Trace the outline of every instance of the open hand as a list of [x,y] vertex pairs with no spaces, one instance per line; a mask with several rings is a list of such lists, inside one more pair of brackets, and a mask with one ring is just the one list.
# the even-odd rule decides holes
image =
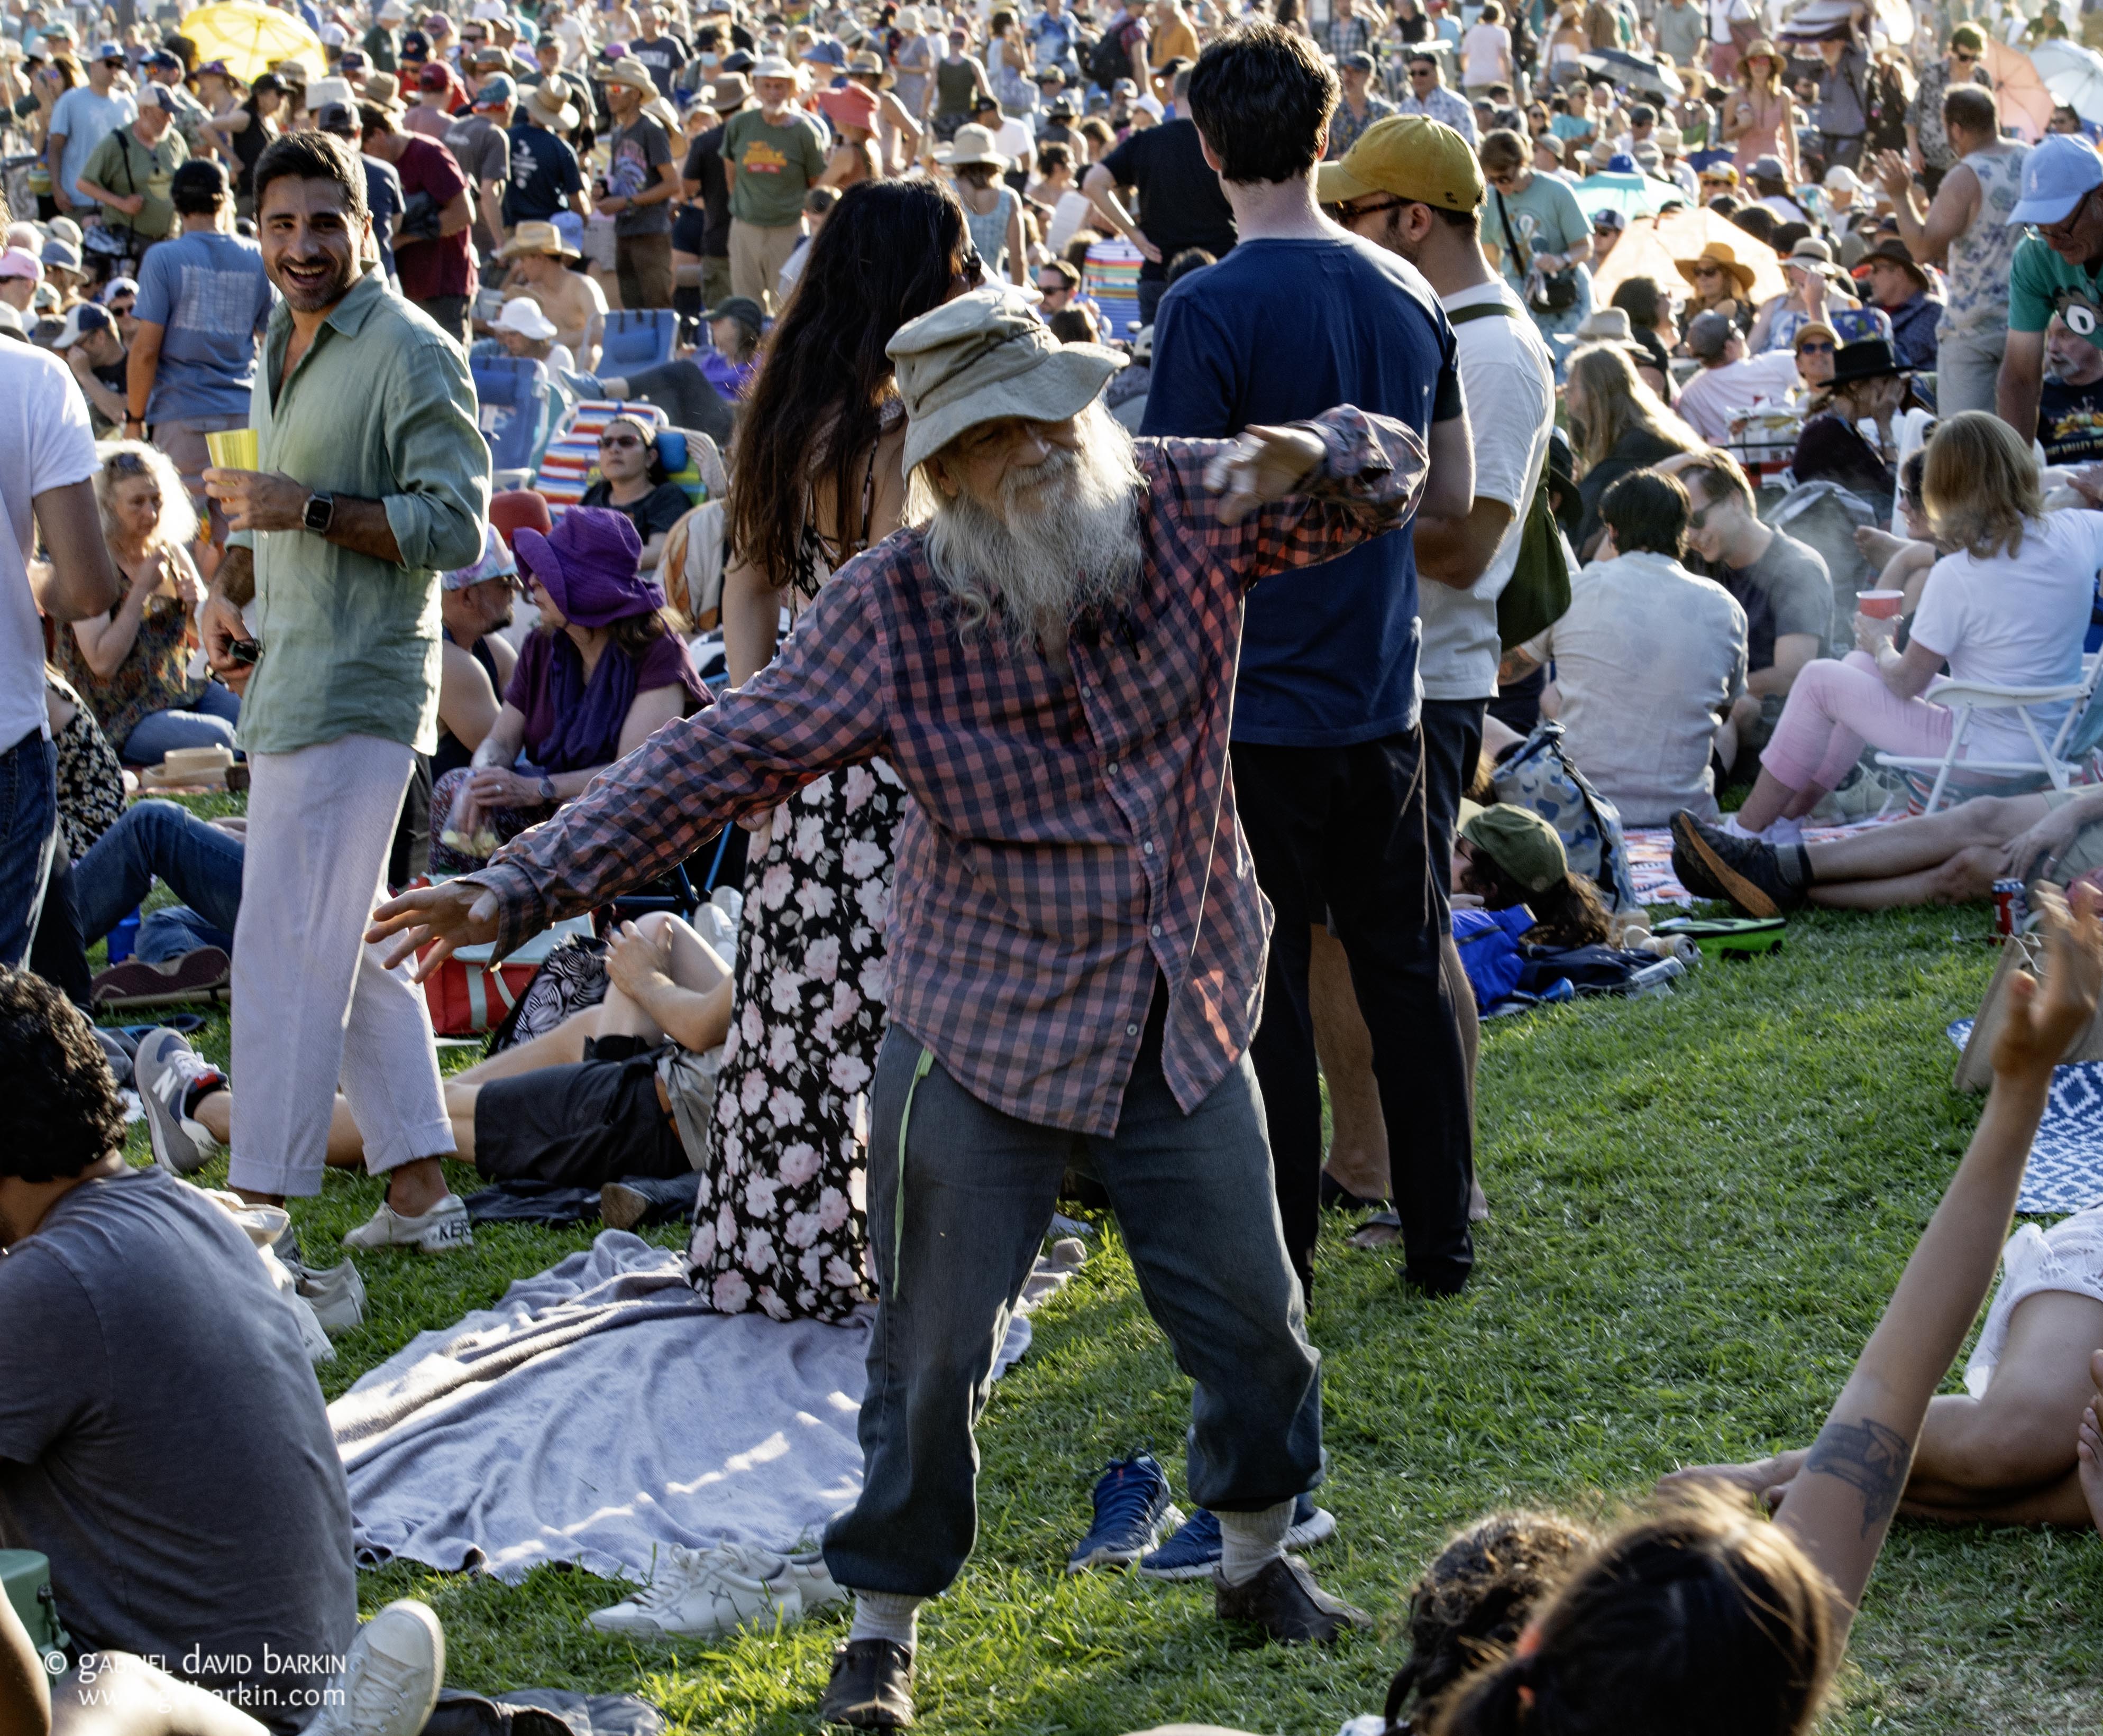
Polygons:
[[1238,524],[1259,505],[1288,497],[1298,490],[1321,464],[1325,449],[1318,437],[1304,428],[1252,425],[1208,460],[1204,474],[1205,486],[1220,495],[1216,511],[1222,524]]
[[1992,1061],[1995,1075],[2045,1078],[2095,1015],[2099,986],[2103,986],[2103,925],[2097,921],[2098,895],[2086,887],[2077,888],[2071,908],[2058,887],[2042,882],[2033,895],[2047,943],[2047,968],[2042,984],[2027,971],[2017,970],[2008,978],[2007,1016],[1994,1043]]
[[202,477],[207,495],[220,505],[231,530],[241,531],[298,530],[303,527],[303,514],[313,489],[280,474],[214,468],[206,468]]
[[1908,196],[1912,184],[1913,171],[1908,162],[1896,152],[1887,150],[1876,153],[1874,166],[1875,176],[1894,201],[1903,202]]
[[412,889],[378,906],[363,939],[373,945],[393,937],[399,937],[383,961],[389,970],[428,947],[432,950],[411,966],[412,980],[425,981],[443,960],[460,947],[490,943],[496,937],[498,908],[495,893],[469,881],[454,881]]

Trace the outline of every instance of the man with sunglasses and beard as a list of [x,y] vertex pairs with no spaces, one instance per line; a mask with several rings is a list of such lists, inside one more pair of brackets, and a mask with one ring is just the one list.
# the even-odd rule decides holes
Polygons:
[[[416,756],[435,748],[441,654],[438,572],[479,560],[490,497],[489,459],[464,357],[444,332],[364,266],[371,227],[359,155],[332,135],[299,131],[273,142],[255,168],[257,229],[265,269],[282,298],[267,327],[251,406],[256,468],[208,467],[203,481],[233,533],[199,619],[208,660],[221,676],[249,675],[239,727],[251,774],[243,894],[234,939],[233,1053],[245,1086],[233,1122],[229,1185],[254,1202],[318,1193],[338,1079],[363,1134],[370,1173],[389,1175],[388,1196],[371,1222],[344,1237],[347,1247],[411,1245],[439,1253],[469,1243],[465,1205],[448,1191],[438,1158],[454,1150],[430,1027],[420,992],[362,941]],[[185,1138],[193,1083],[176,1079],[158,1106]],[[239,606],[252,594],[253,634]]]
[[2045,364],[2047,329],[2056,311],[2075,335],[2093,342],[2103,331],[2103,160],[2083,137],[2049,135],[2032,149],[2022,166],[2020,200],[2007,218],[2010,224],[2030,224],[2032,232],[2015,248],[2009,277],[2007,335],[1997,384],[1997,413],[2025,441],[2035,438]]
[[[1223,441],[1132,441],[1099,403],[1119,357],[1096,346],[1060,344],[1010,291],[973,291],[903,326],[888,344],[906,415],[907,527],[843,567],[807,609],[775,662],[705,713],[669,724],[586,794],[469,875],[382,906],[370,934],[409,953],[491,940],[499,957],[549,921],[665,871],[734,819],[770,811],[803,784],[882,757],[914,798],[901,823],[887,934],[890,1026],[873,1077],[835,1079],[870,1091],[867,1219],[881,1299],[860,1419],[865,1491],[825,1536],[832,1577],[859,1594],[851,1640],[836,1655],[822,1716],[864,1728],[909,1725],[918,1605],[954,1581],[976,1534],[974,1421],[1069,1164],[1084,1156],[1109,1193],[1151,1308],[1194,1384],[1189,1490],[1222,1520],[1216,1610],[1283,1641],[1326,1640],[1366,1618],[1324,1593],[1283,1547],[1297,1497],[1321,1480],[1319,1370],[1272,1194],[1271,1158],[1247,1046],[1261,997],[1267,917],[1238,821],[1226,753],[1244,594],[1260,579],[1305,596],[1318,581],[1295,572],[1407,523],[1424,483],[1424,442],[1400,421],[1347,407]],[[777,1258],[798,1259],[793,1221]]]

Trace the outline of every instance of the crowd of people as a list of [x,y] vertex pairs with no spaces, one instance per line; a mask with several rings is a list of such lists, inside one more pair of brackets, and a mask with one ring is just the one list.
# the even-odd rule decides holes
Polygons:
[[[1972,899],[2021,881],[2049,968],[2012,979],[1979,1132],[1816,1441],[1754,1465],[1687,1472],[1617,1531],[1507,1512],[1456,1537],[1417,1592],[1389,1730],[1809,1729],[1894,1513],[2102,1525],[2103,1241],[2088,1214],[2016,1244],[1964,1398],[1935,1396],[1990,1287],[2054,1063],[2096,1008],[2103,896],[2057,889],[2103,869],[2103,801],[2053,755],[2089,702],[2103,497],[2103,118],[2049,103],[2024,49],[2070,34],[2056,1],[1981,9],[1693,0],[1361,0],[761,7],[732,0],[287,5],[304,51],[210,54],[177,14],[6,1],[0,37],[0,1066],[18,1092],[1,1194],[0,1546],[42,1552],[78,1655],[54,1685],[0,1599],[0,1729],[416,1736],[443,1677],[443,1634],[413,1602],[358,1626],[346,1490],[301,1336],[296,1217],[334,1165],[385,1179],[347,1250],[457,1255],[474,1233],[447,1160],[495,1181],[600,1191],[607,1223],[683,1222],[693,1289],[717,1312],[838,1323],[874,1307],[859,1497],[798,1570],[853,1594],[821,1716],[862,1729],[911,1724],[921,1610],[962,1572],[976,1537],[975,1419],[1054,1210],[1075,1188],[1110,1213],[1193,1395],[1180,1529],[1168,1471],[1143,1453],[1110,1465],[1069,1566],[1210,1582],[1220,1618],[1292,1644],[1368,1627],[1293,1551],[1324,1539],[1322,1369],[1305,1319],[1326,1206],[1351,1208],[1417,1296],[1458,1296],[1475,1268],[1478,993],[1454,915],[1497,919],[1536,957],[1636,957],[1621,828],[1667,828],[1680,882],[1748,916]],[[426,985],[594,912],[604,934],[542,1022],[442,1077]],[[216,1064],[171,1027],[122,1041],[93,1015],[226,999],[231,1059]],[[656,1608],[768,1606],[683,1550]],[[1905,808],[1913,790],[1880,755],[1932,776],[1931,812],[1830,840],[1804,827]],[[201,775],[246,795],[237,818],[138,797]],[[127,1168],[118,1075],[138,1093],[155,1165]],[[525,380],[531,464],[500,461]],[[249,1497],[241,1512],[187,1481],[202,1462]],[[224,1150],[223,1191],[185,1183]]]

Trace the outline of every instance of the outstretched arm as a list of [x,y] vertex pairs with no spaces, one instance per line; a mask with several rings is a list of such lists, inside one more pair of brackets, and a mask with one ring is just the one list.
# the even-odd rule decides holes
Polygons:
[[2072,912],[2053,888],[2041,887],[2039,896],[2049,953],[2044,983],[2021,972],[2008,979],[2009,1013],[1992,1055],[1995,1078],[1981,1122],[1941,1204],[1917,1245],[1887,1308],[1791,1487],[1779,1523],[1828,1576],[1841,1631],[1851,1622],[1905,1488],[1927,1404],[1948,1370],[1986,1294],[2008,1230],[2030,1145],[2043,1114],[2054,1065],[2095,1015],[2099,982],[2103,982],[2103,928],[2098,928],[2096,895],[2083,890]]
[[746,685],[696,715],[665,725],[639,748],[601,771],[582,797],[509,844],[477,875],[409,892],[379,907],[367,939],[398,937],[389,966],[434,942],[437,948],[416,969],[420,980],[458,946],[495,943],[500,957],[552,921],[589,910],[612,895],[664,874],[701,847],[726,822],[772,808],[805,783],[883,751],[887,730],[888,665],[875,623],[871,592],[883,578],[856,583],[857,563],[900,558],[875,550],[851,562],[826,586],[779,659]]

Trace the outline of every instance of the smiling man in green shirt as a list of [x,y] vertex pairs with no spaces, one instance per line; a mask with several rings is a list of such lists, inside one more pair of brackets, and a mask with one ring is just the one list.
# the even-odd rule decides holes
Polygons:
[[[374,1174],[389,1174],[389,1196],[371,1223],[344,1238],[352,1248],[414,1244],[431,1253],[468,1245],[467,1218],[435,1159],[455,1149],[421,992],[359,938],[383,884],[390,842],[416,754],[434,748],[441,656],[438,573],[478,558],[490,495],[489,459],[464,357],[439,328],[360,264],[370,229],[361,159],[333,136],[304,131],[279,139],[259,159],[255,175],[257,224],[265,269],[283,298],[269,324],[251,401],[260,468],[207,469],[204,482],[234,532],[200,619],[212,668],[237,679],[253,661],[238,729],[251,768],[247,852],[233,956],[233,1065],[238,1074],[229,1185],[256,1201],[318,1192],[339,1078]],[[234,602],[253,582],[253,639]]]

